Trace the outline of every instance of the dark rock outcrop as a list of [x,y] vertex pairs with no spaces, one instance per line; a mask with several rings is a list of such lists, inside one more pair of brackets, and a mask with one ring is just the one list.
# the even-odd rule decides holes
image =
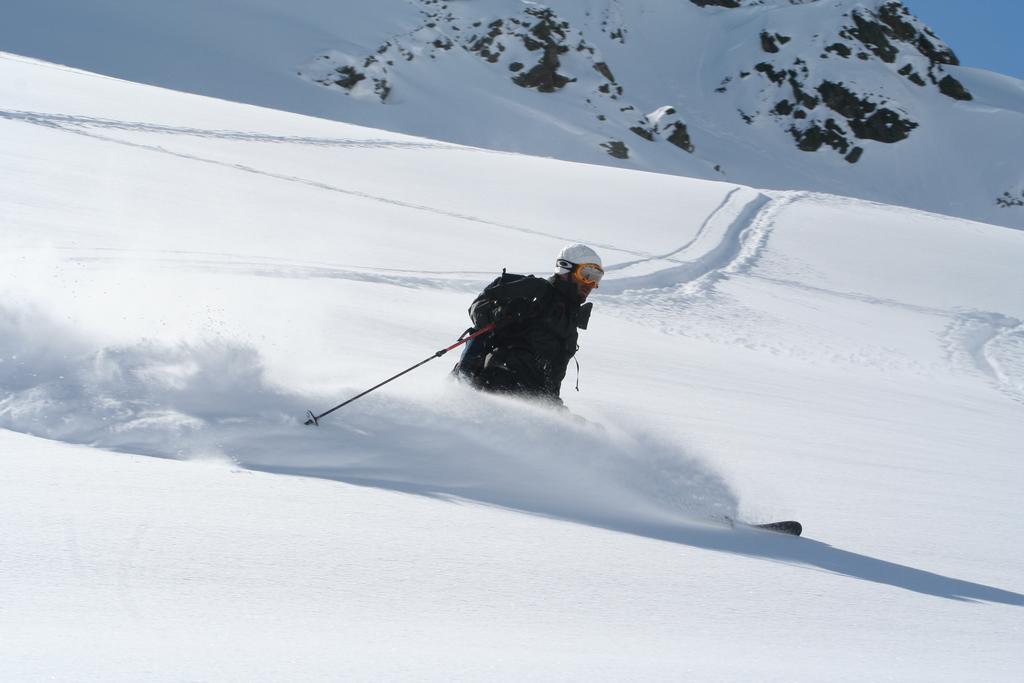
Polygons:
[[604,62],[596,62],[594,65],[594,69],[597,71],[609,81],[614,83],[616,79],[615,78],[607,64]]
[[911,64],[907,64],[898,71],[898,73],[917,85],[924,87],[926,84],[922,77],[915,72]]
[[997,206],[1003,208],[1024,207],[1024,191],[1020,191],[1019,196],[1012,195],[1010,191],[1005,191],[1001,196],[997,197],[996,202]]
[[535,66],[513,78],[513,82],[524,88],[535,88],[541,92],[554,92],[577,79],[559,73],[560,62],[559,55],[569,52],[569,46],[565,44],[569,23],[559,20],[550,8],[531,8],[525,10],[527,14],[532,16],[537,20],[529,29],[529,33],[523,37],[523,44],[531,51],[542,50],[542,56]]
[[777,85],[782,84],[786,79],[786,73],[783,71],[776,71],[773,66],[773,65],[767,62],[762,62],[755,65],[754,69],[760,73],[764,74],[768,79]]
[[558,58],[559,50],[558,46],[545,46],[543,56],[539,62],[528,71],[513,78],[513,82],[524,88],[535,88],[541,92],[555,92],[574,80],[559,73],[560,60]]
[[847,120],[850,129],[858,138],[869,139],[885,143],[893,143],[905,139],[918,124],[902,117],[896,112],[888,108],[879,108],[877,104],[856,95],[842,84],[823,81],[818,88],[824,104]]
[[947,74],[939,81],[938,86],[941,93],[956,100],[967,101],[973,100],[973,97],[959,81],[952,76]]
[[850,128],[857,137],[885,143],[894,143],[906,139],[914,128],[918,127],[917,123],[903,118],[893,110],[886,108],[880,108],[865,120],[853,120],[849,121]]
[[353,66],[343,66],[336,69],[340,77],[334,80],[335,84],[345,89],[350,90],[357,85],[360,81],[365,80],[366,75],[358,71]]
[[818,91],[821,95],[824,104],[847,119],[861,119],[875,110],[878,106],[866,100],[859,98],[841,84],[834,83],[825,80],[818,87]]
[[689,153],[693,153],[695,148],[686,125],[678,116],[676,109],[672,107],[663,107],[641,119],[637,125],[631,127],[630,131],[650,142],[656,142],[661,139]]
[[788,100],[784,99],[776,103],[775,107],[771,111],[780,116],[789,116],[793,111],[794,107]]
[[686,125],[681,122],[674,122],[669,128],[671,132],[666,139],[670,143],[692,154],[695,149],[687,129]]
[[852,54],[852,50],[844,44],[840,42],[836,42],[826,47],[825,50],[828,53],[833,53],[838,55],[843,58],[849,58]]
[[909,10],[900,2],[889,2],[878,9],[878,17],[890,30],[893,36],[905,42],[915,45],[920,53],[928,58],[932,64],[940,64],[959,65],[959,60],[950,48],[938,48],[930,38],[938,38],[925,27],[920,30],[909,21],[910,15]]
[[787,78],[795,100],[799,104],[809,110],[815,109],[819,103],[818,99],[808,94],[803,90],[801,77],[794,70],[789,70]]
[[609,155],[618,159],[629,159],[629,148],[621,141],[613,140],[601,144],[606,150]]
[[479,37],[474,37],[466,48],[471,52],[475,52],[488,61],[493,63],[497,62],[500,57],[500,53],[492,48],[497,38],[502,35],[504,23],[500,18],[488,24],[489,32]]
[[823,126],[818,123],[813,123],[802,131],[792,126],[789,131],[796,141],[799,149],[803,151],[817,151],[822,145],[826,145],[845,155],[849,147],[849,143],[843,131],[832,118],[826,120]]
[[854,11],[850,14],[855,26],[848,29],[848,32],[869,50],[885,62],[890,63],[894,62],[899,50],[890,42],[884,25],[874,20],[870,16],[863,16],[860,11]]
[[634,126],[630,128],[630,131],[647,140],[653,142],[655,138],[653,130],[645,127],[639,126]]

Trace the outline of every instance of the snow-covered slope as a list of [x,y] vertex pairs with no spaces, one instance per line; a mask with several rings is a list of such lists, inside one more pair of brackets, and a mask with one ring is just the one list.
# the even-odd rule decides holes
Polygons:
[[[487,151],[161,90],[5,54],[0,57],[0,535],[0,679],[247,680],[370,678],[829,680],[1016,680],[1021,670],[1021,444],[1024,440],[1024,232],[823,194],[784,192]],[[580,393],[563,387],[572,416],[475,393],[446,381],[447,356],[330,416],[319,430],[301,425],[305,408],[324,409],[445,347],[467,326],[465,307],[498,270],[547,273],[557,250],[569,239],[596,244],[610,268],[580,350]],[[757,521],[794,516],[807,526],[803,540],[728,529],[722,515]]]
[[122,3],[108,0],[41,0],[14,6],[0,28],[0,48],[140,82],[481,147],[780,189],[823,191],[1018,227],[1024,225],[1024,83],[1009,77],[959,66],[955,52],[895,0],[844,0],[804,2],[785,0],[553,0],[545,4],[515,0],[378,0],[373,3],[330,0],[200,1]]

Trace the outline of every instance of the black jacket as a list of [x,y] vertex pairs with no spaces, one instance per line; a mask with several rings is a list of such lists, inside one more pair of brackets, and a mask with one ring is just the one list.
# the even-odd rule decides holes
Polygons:
[[487,342],[486,356],[476,369],[464,369],[481,388],[534,394],[557,400],[568,364],[578,348],[578,329],[586,329],[592,304],[581,304],[574,284],[556,276],[545,279],[529,276],[507,275],[503,273],[476,298],[470,307],[469,314],[476,328],[495,322],[500,325]]

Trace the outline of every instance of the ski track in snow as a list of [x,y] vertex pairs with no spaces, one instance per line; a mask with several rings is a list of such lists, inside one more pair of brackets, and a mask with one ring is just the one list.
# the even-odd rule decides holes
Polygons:
[[14,110],[0,110],[0,118],[53,128],[68,132],[96,129],[184,136],[223,140],[277,144],[291,144],[348,149],[357,148],[373,149],[432,150],[478,152],[494,154],[508,154],[512,153],[474,148],[442,142],[389,140],[373,138],[360,139],[273,135],[265,133],[199,128],[117,120],[86,116]]
[[[472,148],[441,144],[280,136],[221,130],[207,130],[87,117],[0,109],[0,118],[49,128],[108,142],[214,165],[423,212],[567,242],[582,241],[578,237],[554,234],[490,220],[480,217],[349,189],[313,180],[169,149],[163,146],[118,139],[93,132],[92,128],[174,135],[183,135],[254,142],[309,144],[326,146],[477,151]],[[618,294],[631,289],[659,289],[703,280],[716,272],[727,271],[738,257],[749,260],[756,251],[744,246],[750,240],[745,234],[763,221],[762,210],[773,202],[766,195],[736,186],[731,190],[689,241],[665,254],[654,256],[622,246],[593,242],[594,247],[639,256],[637,260],[609,266],[609,271],[623,272],[634,266],[664,261],[668,266],[645,275],[620,277],[606,282],[602,288],[604,296]],[[424,273],[399,275],[358,272],[358,266],[341,267],[304,264],[251,264],[246,272],[281,277],[330,277],[413,286],[445,287],[446,283],[458,291],[467,291],[466,281],[447,280]],[[236,272],[248,266],[236,259],[214,260],[205,256],[188,264],[195,268]],[[487,276],[476,278],[469,287],[477,287]],[[100,257],[80,256],[75,259],[83,262]],[[708,279],[705,284],[710,288],[714,279]]]
[[[751,190],[747,188],[746,197],[732,192],[705,222],[696,238],[674,254],[672,258],[684,264],[634,280],[635,287],[622,287],[617,296],[601,297],[602,310],[670,335],[702,338],[712,343],[734,345],[778,356],[797,356],[808,362],[815,362],[817,357],[801,353],[781,342],[754,332],[755,328],[771,327],[775,321],[761,311],[725,300],[716,289],[720,283],[734,276],[751,276],[766,248],[780,215],[787,207],[815,195],[807,191],[759,192],[750,197]],[[706,242],[711,235],[716,236],[713,246],[702,245],[701,238]],[[700,325],[693,324],[695,317],[700,319]]]
[[985,376],[1001,391],[1014,400],[1024,404],[1024,322],[1012,317],[992,312],[975,311],[956,314],[943,335],[943,340],[948,356],[953,363],[967,370],[973,370]]
[[998,389],[1016,401],[1024,402],[1024,343],[1024,322],[1013,317],[990,311],[959,311],[921,305],[855,292],[842,292],[795,281],[756,274],[747,274],[760,280],[828,297],[905,310],[911,313],[935,317],[949,321],[938,339],[952,365],[964,371],[978,373],[986,377]]
[[663,260],[678,263],[686,262],[675,257],[690,248],[709,231],[709,227],[715,218],[720,215],[733,199],[743,188],[735,187],[724,197],[718,207],[706,217],[696,234],[687,243],[664,254],[634,261],[629,261],[609,266],[606,270],[610,272],[624,270],[633,266]]
[[127,250],[101,248],[89,250],[61,248],[57,251],[68,253],[65,260],[87,266],[103,267],[111,263],[145,263],[175,271],[189,270],[211,273],[249,275],[261,277],[307,279],[318,278],[347,280],[417,289],[421,288],[451,290],[474,294],[492,277],[492,273],[480,271],[411,271],[399,269],[369,268],[354,265],[289,262],[278,259],[242,259],[230,254],[171,251],[156,251],[149,253]]
[[754,193],[754,197],[742,198],[740,192],[743,188],[737,188],[728,194],[719,207],[708,216],[693,239],[668,255],[654,258],[678,264],[643,276],[616,279],[601,287],[603,296],[624,294],[622,304],[629,306],[649,296],[660,296],[668,292],[673,299],[693,298],[710,293],[718,282],[733,274],[745,274],[753,268],[764,248],[778,213],[788,205],[805,197],[809,193],[801,192],[773,193],[769,195],[747,189],[746,194]]
[[780,280],[753,273],[753,269],[766,244],[778,213],[791,203],[802,200],[816,200],[824,195],[811,192],[794,192],[790,193],[771,193],[779,199],[768,204],[753,220],[740,257],[714,274],[720,277],[724,274],[736,273],[831,297],[843,298],[870,304],[902,309],[915,313],[951,319],[950,324],[938,342],[947,349],[947,356],[962,368],[973,368],[989,378],[997,389],[1016,401],[1024,401],[1024,322],[1000,313],[984,311],[963,312],[925,306],[853,292],[842,292],[791,281]]
[[[248,165],[215,159],[170,149],[164,146],[130,141],[103,135],[90,131],[87,124],[80,125],[75,122],[84,117],[66,117],[59,115],[0,110],[0,117],[27,124],[41,126],[106,142],[168,155],[188,160],[222,167],[359,198],[366,200],[437,215],[500,229],[549,238],[568,243],[585,241],[582,237],[550,233],[426,205],[349,189],[306,178],[264,170]],[[386,146],[396,149],[427,149],[444,151],[455,150],[477,152],[476,148],[439,144],[414,147],[407,143]],[[643,257],[647,255],[599,242],[589,242],[594,246],[601,249],[614,250]],[[140,130],[142,124],[123,122],[121,126],[106,126],[125,130]],[[183,130],[156,126],[154,132],[171,132]],[[215,137],[225,138],[231,132],[217,131]],[[357,141],[349,141],[353,147],[361,146]],[[241,137],[250,133],[235,133]],[[285,137],[274,141],[285,142]]]
[[[737,210],[740,187],[727,194],[720,206],[709,215],[694,238],[674,252],[647,260],[661,260],[678,264],[645,276],[617,279],[602,287],[602,304],[623,317],[647,324],[655,323],[667,334],[694,334],[681,316],[692,306],[714,301],[716,285],[733,276],[749,277],[825,297],[843,299],[950,320],[946,330],[937,341],[954,367],[982,374],[1000,391],[1015,401],[1024,401],[1024,322],[995,312],[981,311],[965,312],[925,306],[856,292],[845,292],[757,273],[756,266],[764,252],[781,213],[795,202],[820,199],[822,194],[804,191],[759,193]],[[734,331],[731,343],[779,355],[800,356],[799,351],[756,339],[742,330],[744,321],[732,320],[725,313],[703,310],[702,315],[722,321],[723,327]],[[856,365],[877,364],[884,368],[895,368],[900,364],[891,359],[883,363],[869,353],[833,360],[850,362]],[[713,247],[702,253],[695,247],[711,234],[719,235]],[[718,343],[728,341],[710,334],[707,339]],[[623,264],[623,268],[646,262],[637,261]],[[759,312],[747,310],[745,315],[757,317]],[[912,363],[902,368],[921,370]],[[733,217],[726,225],[723,217]]]
[[[280,136],[225,130],[208,130],[79,116],[0,109],[0,118],[53,129],[99,140],[223,167],[378,202],[479,224],[567,242],[586,241],[576,236],[549,233],[425,205],[353,190],[297,176],[272,172],[250,166],[173,150],[163,146],[125,140],[96,133],[92,129],[117,130],[279,144],[306,144],[323,146],[380,148],[476,152],[475,148],[440,143],[434,144],[373,139],[363,140]],[[642,276],[626,276],[606,281],[602,288],[603,296],[618,294],[630,289],[666,288],[699,280],[714,272],[726,270],[737,257],[744,255],[744,233],[759,223],[763,207],[772,201],[765,195],[746,188],[735,187],[731,190],[689,241],[665,254],[655,256],[620,245],[590,242],[594,247],[637,256],[637,260],[609,266],[609,271],[623,272],[634,266],[664,261],[667,267]],[[444,287],[445,280],[424,272],[404,275],[376,274],[358,271],[359,266],[337,267],[322,264],[251,264],[250,273],[287,277],[330,277],[413,286]],[[190,264],[195,268],[235,271],[245,268],[245,264],[233,258],[215,262],[206,255]],[[465,281],[448,281],[454,290],[467,291]],[[471,284],[475,287],[489,278],[485,273]]]

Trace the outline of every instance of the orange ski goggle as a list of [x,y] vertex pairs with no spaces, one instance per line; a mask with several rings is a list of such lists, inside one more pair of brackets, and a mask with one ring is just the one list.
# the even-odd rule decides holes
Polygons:
[[597,288],[604,274],[603,268],[599,265],[591,263],[577,264],[572,271],[572,278],[577,282],[592,287]]

